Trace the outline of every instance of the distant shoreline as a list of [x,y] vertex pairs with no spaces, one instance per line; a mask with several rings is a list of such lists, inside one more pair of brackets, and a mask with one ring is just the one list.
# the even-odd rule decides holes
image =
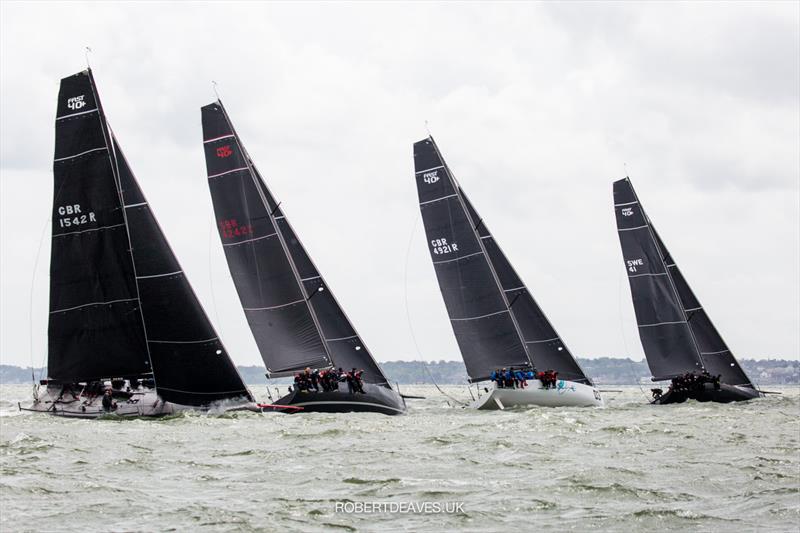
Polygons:
[[[383,371],[392,383],[396,382],[405,385],[433,383],[451,385],[467,383],[467,376],[463,362],[442,360],[429,362],[396,360],[379,363]],[[650,372],[645,362],[621,358],[601,357],[592,359],[578,358],[579,362],[586,373],[598,386],[650,384]],[[740,363],[753,381],[759,385],[800,385],[800,361],[777,359],[741,359]],[[25,384],[31,382],[31,368],[11,365],[0,365],[0,384]],[[265,385],[268,383],[263,366],[252,365],[237,367],[247,385]],[[291,378],[270,380],[271,384],[278,385],[290,382]],[[42,368],[34,368],[36,379],[44,375]]]

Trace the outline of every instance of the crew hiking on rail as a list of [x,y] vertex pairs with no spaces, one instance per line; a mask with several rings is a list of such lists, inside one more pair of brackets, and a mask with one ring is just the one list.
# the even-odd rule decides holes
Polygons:
[[497,388],[523,389],[528,387],[527,380],[539,379],[544,389],[556,388],[557,384],[557,372],[553,370],[549,370],[542,372],[538,372],[535,368],[531,370],[515,369],[514,367],[499,369],[495,369],[490,376],[491,381],[496,383]]
[[294,385],[296,390],[300,392],[334,392],[338,391],[339,383],[346,381],[349,393],[365,393],[362,378],[364,370],[358,370],[355,368],[348,372],[344,372],[341,367],[324,370],[320,370],[316,369],[312,371],[309,366],[303,371],[294,375]]

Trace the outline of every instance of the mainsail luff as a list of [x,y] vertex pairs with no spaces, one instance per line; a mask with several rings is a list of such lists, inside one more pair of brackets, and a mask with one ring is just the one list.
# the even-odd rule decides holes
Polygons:
[[[705,370],[714,375],[721,375],[722,382],[734,385],[753,387],[748,377],[735,359],[686,281],[642,206],[628,177],[614,183],[615,210],[621,243],[643,345],[654,379],[667,379],[689,371]],[[623,231],[629,232],[638,231],[642,222],[646,229],[645,238],[651,241],[660,263],[660,275],[668,280],[669,294],[669,304],[679,308],[683,324],[667,324],[663,336],[650,338],[649,332],[643,329],[643,319],[647,309],[657,305],[652,297],[652,292],[638,282],[638,270],[642,265],[635,262],[641,258],[633,258],[636,249],[631,247],[631,239],[623,235]],[[671,342],[671,350],[664,349]]]
[[[158,394],[165,401],[183,405],[202,406],[223,399],[252,399],[196,298],[155,219],[107,123],[91,72],[88,70],[62,80],[56,130],[56,155],[54,169],[56,188],[54,207],[62,202],[63,189],[68,182],[73,203],[56,208],[57,212],[83,213],[67,225],[87,225],[87,229],[72,234],[104,235],[113,229],[118,250],[109,250],[109,244],[82,240],[74,244],[72,252],[80,258],[68,260],[55,246],[51,264],[51,310],[67,288],[82,295],[92,291],[105,294],[119,289],[122,284],[130,297],[126,299],[94,302],[63,310],[51,311],[49,350],[50,377],[67,383],[115,377],[135,377],[152,372]],[[72,324],[73,337],[78,330],[78,343],[59,333],[58,317],[75,310],[94,309],[103,306],[102,312],[86,316],[80,325]],[[162,284],[143,289],[139,281],[164,277],[162,273],[141,275],[154,265],[169,265],[167,275],[180,283],[169,291]],[[85,157],[97,157],[102,167],[70,173],[58,164]],[[104,331],[103,322],[119,302],[129,305],[124,309],[127,321],[112,331]],[[88,142],[99,145],[102,137],[102,145],[63,158],[64,144],[72,146]],[[80,267],[69,279],[79,287],[73,289],[60,282],[59,273],[76,265]],[[59,364],[62,350],[80,350],[68,357],[72,371],[65,373]],[[133,355],[146,360],[132,371],[118,363]],[[109,363],[97,370],[91,360],[99,352]],[[201,339],[169,338],[174,333],[199,333]],[[73,118],[78,121],[66,129],[58,123]],[[132,222],[128,208],[135,208],[141,215]],[[148,327],[162,335],[155,340],[148,337]],[[121,265],[125,276],[108,276]],[[100,192],[114,200],[94,201]],[[167,348],[151,349],[153,343],[164,344]],[[54,217],[54,238],[59,237]],[[66,219],[59,219],[59,227],[63,227]],[[64,106],[75,112],[65,114]],[[88,343],[79,342],[88,335]],[[76,112],[88,105],[91,109]]]
[[[262,324],[248,320],[270,376],[289,375],[306,367],[321,368],[334,365],[349,369],[353,367],[364,369],[364,381],[387,386],[387,380],[303,246],[285,215],[271,193],[239,138],[223,105],[218,101],[202,109],[207,161],[210,175],[218,143],[231,139],[240,153],[247,172],[242,171],[243,179],[249,179],[253,186],[250,192],[241,186],[237,202],[227,202],[218,186],[209,181],[217,218],[225,221],[228,213],[247,204],[247,200],[255,193],[260,199],[263,209],[262,216],[268,218],[281,245],[280,251],[291,267],[292,280],[302,293],[315,328],[316,337],[325,351],[326,359],[319,361],[301,361],[291,355],[291,342],[287,341],[282,351],[290,353],[282,370],[274,370],[274,361],[279,354],[268,345],[270,338]],[[232,256],[227,247],[226,256],[243,305],[251,288],[247,286],[245,278],[238,270],[237,258]],[[253,255],[258,255],[258,250],[253,250]],[[246,213],[248,221],[252,214]]]
[[[511,311],[503,289],[479,235],[476,230],[478,223],[472,220],[459,188],[431,136],[414,144],[415,173],[422,215],[431,256],[451,323],[471,381],[486,380],[494,368],[512,366],[523,367],[532,366],[531,358],[516,319]],[[449,260],[437,260],[438,255],[450,256]]]

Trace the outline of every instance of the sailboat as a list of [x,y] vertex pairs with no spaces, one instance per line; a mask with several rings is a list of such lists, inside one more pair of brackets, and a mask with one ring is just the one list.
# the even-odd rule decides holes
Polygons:
[[526,387],[484,387],[485,394],[470,405],[478,409],[501,409],[518,406],[603,406],[602,397],[576,361],[502,251],[484,221],[477,212],[445,162],[433,138],[429,137],[414,144],[415,176],[428,247],[453,330],[471,383],[487,381],[495,370],[514,369],[527,372],[551,370],[557,372],[557,382],[548,385],[537,379],[529,380]]
[[405,412],[405,400],[391,385],[337,301],[243,146],[221,101],[217,100],[201,109],[207,175],[219,233],[228,265],[249,325],[266,367],[268,378],[291,376],[308,368],[318,370],[340,369],[344,372],[362,370],[363,392],[353,392],[342,381],[331,391],[310,392],[296,388],[276,401],[275,405],[300,407],[306,412],[340,412],[363,411],[393,415]]
[[38,384],[32,405],[22,409],[66,417],[94,418],[113,413],[118,416],[160,416],[187,410],[220,410],[254,408],[253,399],[196,297],[182,269],[165,238],[107,122],[90,69],[61,80],[55,124],[54,188],[50,274],[50,304],[48,334],[48,378]]
[[619,237],[633,301],[639,333],[653,381],[673,380],[666,393],[661,389],[653,389],[653,404],[679,403],[691,399],[702,401],[727,402],[747,400],[763,396],[755,387],[735,358],[688,284],[646,213],[628,177],[613,183],[614,204]]

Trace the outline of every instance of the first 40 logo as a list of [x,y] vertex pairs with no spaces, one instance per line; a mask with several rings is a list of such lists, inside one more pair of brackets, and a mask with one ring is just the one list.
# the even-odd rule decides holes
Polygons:
[[68,98],[66,106],[71,110],[78,110],[85,107],[86,103],[85,99],[85,95],[81,95],[76,97]]

